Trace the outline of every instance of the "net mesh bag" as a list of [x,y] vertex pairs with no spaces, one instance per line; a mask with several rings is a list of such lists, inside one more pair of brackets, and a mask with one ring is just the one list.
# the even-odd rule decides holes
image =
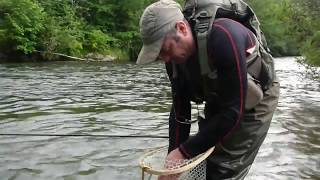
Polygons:
[[172,161],[165,160],[167,153],[167,147],[162,147],[148,153],[144,155],[140,162],[140,166],[142,169],[142,180],[153,180],[157,179],[162,180],[205,180],[206,178],[206,158],[213,152],[213,147],[206,152],[195,157],[191,159]]

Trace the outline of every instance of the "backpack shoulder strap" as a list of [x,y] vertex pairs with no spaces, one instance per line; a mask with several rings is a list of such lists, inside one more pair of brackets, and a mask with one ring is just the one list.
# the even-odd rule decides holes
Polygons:
[[200,12],[198,17],[196,17],[196,21],[195,28],[196,37],[198,48],[198,57],[200,65],[201,73],[201,75],[205,75],[210,73],[211,71],[209,64],[208,57],[207,46],[207,42],[208,34],[211,29],[211,21],[212,17],[208,16],[207,12],[205,11],[201,12]]

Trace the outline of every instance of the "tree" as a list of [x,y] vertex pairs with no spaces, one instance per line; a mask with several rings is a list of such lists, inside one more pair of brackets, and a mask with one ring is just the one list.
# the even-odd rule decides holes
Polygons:
[[0,3],[0,48],[5,52],[20,51],[26,54],[33,52],[37,48],[37,44],[39,35],[44,29],[44,19],[45,15],[42,8],[40,7],[38,3],[31,0],[1,0]]
[[303,61],[304,62],[311,65],[320,66],[320,10],[319,12],[320,0],[303,0],[305,1],[292,0],[292,3],[290,7],[291,16],[290,17],[290,31],[296,38],[296,40],[299,44],[301,54],[305,57]]
[[246,0],[256,13],[260,21],[262,30],[265,34],[267,41],[273,55],[278,56],[299,55],[298,46],[296,43],[292,34],[288,33],[290,24],[289,23],[289,12],[288,7],[290,2],[287,0],[283,0],[279,1],[275,0],[266,0],[262,1],[250,0]]

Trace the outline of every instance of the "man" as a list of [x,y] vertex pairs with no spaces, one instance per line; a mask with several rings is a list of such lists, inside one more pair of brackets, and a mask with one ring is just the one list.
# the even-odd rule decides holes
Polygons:
[[[143,42],[143,47],[138,57],[137,64],[149,63],[159,59],[165,63],[172,87],[173,104],[169,120],[169,153],[166,159],[173,160],[191,158],[204,152],[211,147],[216,146],[213,154],[207,159],[207,180],[222,179],[243,179],[247,173],[268,131],[272,117],[277,105],[279,92],[279,84],[275,79],[263,93],[263,98],[252,107],[248,108],[246,104],[248,97],[254,96],[249,90],[248,70],[246,62],[252,53],[252,49],[258,49],[259,45],[254,34],[248,29],[239,23],[230,19],[223,18],[215,20],[209,33],[207,41],[207,51],[210,67],[214,67],[217,72],[217,78],[213,80],[209,78],[208,82],[201,74],[198,57],[199,50],[192,27],[184,18],[180,5],[171,0],[162,0],[152,4],[145,9],[140,21],[140,29]],[[191,118],[190,112],[191,108],[190,101],[199,102],[205,101],[205,117],[199,121],[199,132],[194,136],[189,136],[190,124],[186,120]]]

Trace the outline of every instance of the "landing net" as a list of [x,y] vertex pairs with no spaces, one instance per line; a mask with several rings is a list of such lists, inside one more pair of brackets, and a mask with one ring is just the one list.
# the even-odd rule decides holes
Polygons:
[[140,166],[142,169],[142,180],[157,180],[155,179],[162,180],[206,180],[206,159],[213,151],[213,147],[208,150],[204,153],[197,156],[191,159],[182,160],[174,161],[169,161],[165,160],[167,155],[167,151],[168,147],[164,147],[158,148],[145,154],[142,158],[140,162]]

